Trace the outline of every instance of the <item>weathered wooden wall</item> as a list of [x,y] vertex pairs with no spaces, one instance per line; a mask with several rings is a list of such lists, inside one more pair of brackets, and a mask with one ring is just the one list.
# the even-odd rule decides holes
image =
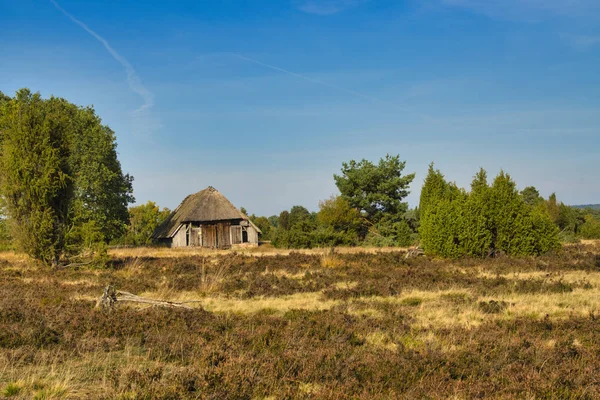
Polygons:
[[[211,248],[229,248],[233,244],[240,244],[247,241],[249,243],[258,243],[258,233],[251,225],[243,227],[239,225],[232,225],[230,221],[222,221],[222,222],[203,224],[199,227],[189,227],[189,224],[183,224],[174,236],[172,240],[171,247],[181,247],[192,246]],[[189,237],[187,233],[189,228]]]
[[186,228],[188,228],[184,225],[180,227],[180,228],[174,236],[172,242],[171,247],[183,247],[187,246],[186,235]]
[[198,228],[192,228],[190,233],[189,242],[189,246],[191,246],[196,247],[201,246],[202,242],[201,241],[201,228],[197,227]]
[[243,243],[242,242],[242,227],[240,226],[233,225],[230,227],[231,233],[231,245]]
[[225,221],[216,224],[217,228],[217,248],[227,248],[231,247],[231,243],[230,228],[231,224],[229,221]]
[[200,228],[202,229],[202,247],[212,248],[216,248],[217,244],[217,240],[216,227],[215,225],[204,225]]
[[258,244],[259,240],[258,236],[258,232],[256,230],[253,226],[249,226],[247,227],[248,239],[248,243],[251,243]]

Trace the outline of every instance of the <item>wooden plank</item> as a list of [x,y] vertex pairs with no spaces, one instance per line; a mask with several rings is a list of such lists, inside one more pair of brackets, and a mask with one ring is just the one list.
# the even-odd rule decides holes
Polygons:
[[202,246],[204,247],[213,248],[217,247],[217,230],[215,225],[203,225],[202,228],[203,232],[202,239]]
[[258,244],[259,240],[258,239],[258,232],[252,226],[248,226],[250,227],[247,227],[247,231],[248,243]]
[[192,228],[190,236],[190,246],[201,246],[200,238],[201,228]]
[[174,236],[172,242],[171,247],[185,247],[186,245],[186,226],[184,225],[179,228],[179,229]]
[[242,243],[242,228],[243,227],[234,225],[230,227],[231,233],[231,243],[234,244],[238,244]]
[[230,224],[229,220],[224,222],[220,222],[216,224],[217,232],[217,248],[228,248],[231,246],[230,237]]

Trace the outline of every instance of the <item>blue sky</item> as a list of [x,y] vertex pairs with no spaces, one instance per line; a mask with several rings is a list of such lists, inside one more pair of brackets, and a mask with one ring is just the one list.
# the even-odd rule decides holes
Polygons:
[[545,197],[555,190],[562,201],[569,204],[600,202],[599,167],[600,153],[600,1],[594,0],[331,0],[208,1],[56,0],[0,0],[0,90],[9,94],[22,87],[66,98],[77,104],[94,106],[104,122],[116,131],[122,168],[135,176],[134,189],[138,203],[153,200],[172,209],[187,195],[213,184],[235,204],[258,214],[272,215],[299,203],[315,211],[319,201],[337,192],[332,176],[345,160],[366,158],[375,161],[387,153],[398,154],[407,162],[406,172],[417,172],[408,201],[415,206],[428,164],[433,160],[448,178],[465,187],[480,166],[492,177],[502,168],[512,175],[520,187],[535,185]]

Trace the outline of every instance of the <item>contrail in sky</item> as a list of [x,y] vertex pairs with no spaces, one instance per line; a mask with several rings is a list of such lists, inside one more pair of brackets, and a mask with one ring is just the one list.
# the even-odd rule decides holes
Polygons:
[[384,102],[383,100],[354,91],[333,85],[326,82],[308,77],[279,67],[265,63],[259,61],[236,53],[230,53],[237,57],[256,64],[300,78],[316,84],[322,85],[336,90],[340,91],[372,101]]
[[72,21],[78,25],[100,42],[102,43],[111,56],[123,66],[127,75],[127,79],[130,89],[142,97],[144,104],[135,111],[138,112],[151,108],[154,104],[154,95],[144,86],[132,65],[122,56],[113,49],[107,41],[91,29],[85,24],[77,19],[65,10],[54,0],[49,0],[54,6]]
[[235,53],[229,53],[239,58],[258,65],[290,75],[310,82],[331,88],[373,102],[377,102],[400,109],[405,112],[414,114],[424,119],[430,120],[431,117],[397,105],[375,97],[367,95],[348,89],[341,87],[316,79],[272,65]]

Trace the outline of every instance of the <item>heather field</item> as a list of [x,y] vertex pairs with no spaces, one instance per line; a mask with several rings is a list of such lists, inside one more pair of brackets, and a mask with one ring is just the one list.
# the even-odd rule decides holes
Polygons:
[[[600,398],[600,243],[590,242],[568,246],[544,257],[444,260],[421,256],[407,259],[403,250],[346,249],[285,252],[264,248],[222,252],[155,249],[113,249],[106,268],[74,267],[55,270],[36,265],[24,257],[10,253],[0,254],[0,398],[199,399],[289,399],[293,398],[356,399],[414,398],[589,399]],[[95,309],[96,301],[106,285],[147,298],[183,302],[193,309],[176,309],[118,302],[114,310]]]

